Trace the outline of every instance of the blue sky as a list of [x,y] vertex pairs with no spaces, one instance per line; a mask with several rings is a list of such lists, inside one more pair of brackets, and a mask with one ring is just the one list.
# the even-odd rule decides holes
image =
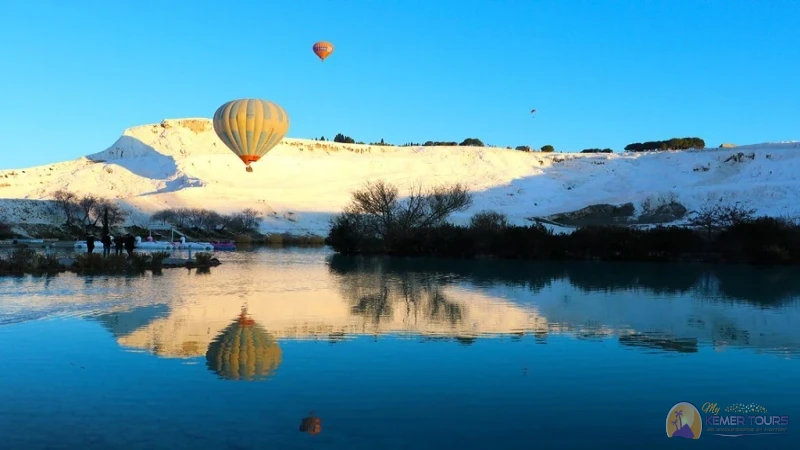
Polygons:
[[[490,144],[506,146],[552,144],[559,151],[608,146],[619,150],[630,142],[687,136],[702,136],[709,146],[800,139],[800,1],[794,0],[480,0],[421,0],[169,1],[105,2],[79,0],[0,2],[0,101],[1,168],[22,167],[70,159],[105,149],[128,127],[182,117],[210,117],[219,105],[233,98],[260,97],[280,103],[292,117],[289,137],[308,138],[343,133],[362,141],[416,142],[477,137]],[[310,50],[316,40],[330,40],[337,49],[323,64]],[[535,120],[528,113],[533,107],[539,111]]]

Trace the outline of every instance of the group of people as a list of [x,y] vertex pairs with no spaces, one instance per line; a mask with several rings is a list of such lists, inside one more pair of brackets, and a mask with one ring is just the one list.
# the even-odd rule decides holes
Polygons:
[[[128,256],[131,256],[135,247],[136,239],[131,233],[124,236],[117,236],[113,237],[109,234],[104,234],[100,240],[103,246],[103,256],[107,258],[111,253],[112,242],[114,246],[115,255],[122,255],[123,249],[127,252]],[[86,239],[87,245],[87,250],[89,254],[93,253],[97,239],[92,235],[87,235]]]

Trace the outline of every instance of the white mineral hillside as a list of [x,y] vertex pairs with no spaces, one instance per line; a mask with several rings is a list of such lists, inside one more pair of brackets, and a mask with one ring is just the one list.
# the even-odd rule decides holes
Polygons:
[[254,167],[254,173],[246,173],[243,164],[218,140],[209,119],[180,119],[130,128],[108,149],[73,161],[22,169],[0,171],[0,216],[15,223],[57,223],[64,220],[53,212],[52,193],[64,189],[80,195],[89,194],[114,199],[133,210],[132,220],[141,222],[146,215],[162,208],[201,207],[226,213],[251,207],[264,213],[263,231],[325,234],[330,216],[340,211],[349,202],[351,192],[368,180],[384,180],[406,188],[414,183],[433,184],[463,182],[476,194],[473,208],[452,218],[459,223],[478,210],[491,209],[506,213],[514,223],[530,223],[526,218],[576,210],[597,203],[619,204],[633,202],[637,207],[647,198],[673,196],[691,210],[712,201],[730,203],[739,201],[768,216],[800,215],[800,141],[773,143],[696,151],[625,154],[530,153],[498,148],[460,147],[398,147],[343,144],[286,138]]

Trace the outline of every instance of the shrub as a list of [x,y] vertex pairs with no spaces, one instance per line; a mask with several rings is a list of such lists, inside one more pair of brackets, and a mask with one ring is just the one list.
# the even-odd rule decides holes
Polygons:
[[113,254],[106,257],[103,263],[105,265],[105,269],[112,272],[119,272],[127,270],[129,266],[128,258],[124,255],[113,255]]
[[779,219],[767,217],[762,217],[754,219],[742,221],[732,224],[720,233],[717,242],[717,248],[727,259],[736,260],[744,260],[757,264],[763,264],[786,263],[800,260],[800,228],[789,225]]
[[518,146],[514,149],[520,151],[529,152],[531,151],[531,147],[529,146]]
[[170,253],[165,251],[159,251],[151,253],[151,264],[154,269],[161,269],[164,260],[170,257]]
[[554,152],[554,147],[551,145],[545,145],[539,150],[542,152]]
[[[75,256],[73,263],[74,268],[79,271],[83,271],[108,270],[106,259],[99,254],[95,253],[87,254],[89,253],[80,253]],[[122,269],[126,268],[123,264]]]
[[62,270],[63,266],[59,262],[58,257],[54,255],[47,255],[38,253],[31,249],[25,248],[21,248],[13,251],[10,255],[5,258],[0,258],[0,270],[13,273],[40,272],[53,272]]
[[207,252],[199,252],[195,254],[195,259],[197,263],[203,265],[209,265],[213,256],[211,253]]
[[14,273],[21,273],[33,269],[35,259],[37,255],[34,250],[27,248],[20,248],[14,250],[4,261],[5,270]]
[[134,252],[129,256],[128,260],[131,268],[137,271],[143,271],[152,264],[153,255],[149,253],[144,253]]
[[454,141],[427,141],[421,145],[426,146],[458,146],[458,143]]
[[35,270],[46,272],[51,272],[58,271],[63,269],[63,265],[59,262],[59,258],[55,255],[51,254],[39,254],[37,253],[34,259],[33,264]]
[[458,145],[460,146],[469,146],[484,147],[484,143],[479,139],[475,138],[467,138]]
[[598,148],[589,148],[581,151],[581,153],[613,153],[613,150],[609,148],[602,149]]
[[507,215],[494,211],[485,210],[477,213],[472,216],[470,220],[470,228],[478,230],[489,231],[498,231],[504,229],[508,226]]

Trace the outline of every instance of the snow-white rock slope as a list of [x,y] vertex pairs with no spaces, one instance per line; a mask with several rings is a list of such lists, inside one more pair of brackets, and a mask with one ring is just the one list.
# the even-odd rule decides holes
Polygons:
[[[254,172],[246,173],[243,165],[216,136],[209,119],[179,119],[130,128],[108,149],[76,160],[25,169],[0,171],[0,215],[12,222],[45,223],[61,220],[52,210],[52,193],[62,188],[80,195],[89,194],[116,199],[138,212],[132,218],[139,221],[148,214],[167,207],[203,207],[225,213],[253,207],[265,214],[264,231],[277,231],[326,233],[330,216],[340,211],[349,202],[351,192],[368,180],[385,180],[404,188],[416,184],[464,183],[476,194],[472,209],[452,219],[459,223],[483,208],[505,212],[514,223],[530,223],[526,218],[576,210],[592,204],[634,202],[637,206],[648,197],[674,197],[691,210],[709,202],[742,203],[765,215],[800,217],[800,141],[741,146],[731,149],[714,149],[673,152],[603,154],[521,152],[509,149],[470,147],[398,147],[345,144],[286,138],[254,167]],[[729,159],[741,152],[745,157]]]

